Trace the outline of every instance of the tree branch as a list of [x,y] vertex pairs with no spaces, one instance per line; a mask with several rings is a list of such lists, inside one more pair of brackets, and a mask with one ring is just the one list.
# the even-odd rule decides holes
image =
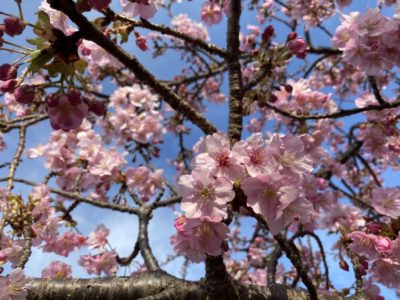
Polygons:
[[187,118],[200,128],[207,134],[211,134],[217,131],[216,127],[207,120],[202,114],[197,111],[189,104],[172,91],[167,85],[159,81],[133,56],[124,51],[93,26],[84,16],[77,11],[75,4],[72,0],[47,0],[51,7],[66,14],[78,27],[83,38],[94,42],[116,58],[131,71],[145,84],[154,89],[155,92],[163,97],[166,102],[175,110],[181,113]]

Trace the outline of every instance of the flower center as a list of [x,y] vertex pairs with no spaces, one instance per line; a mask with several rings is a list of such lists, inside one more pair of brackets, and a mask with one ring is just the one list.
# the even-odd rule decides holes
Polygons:
[[293,154],[289,152],[285,152],[281,157],[280,160],[281,164],[285,167],[290,167],[293,163],[295,160],[295,158]]
[[277,197],[277,193],[275,189],[269,186],[270,187],[265,188],[264,191],[264,196],[268,199],[275,198]]

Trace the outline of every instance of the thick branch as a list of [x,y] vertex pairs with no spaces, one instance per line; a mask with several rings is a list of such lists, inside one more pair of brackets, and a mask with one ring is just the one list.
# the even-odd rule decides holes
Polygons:
[[[163,272],[153,272],[138,275],[132,278],[105,278],[85,279],[63,280],[35,280],[29,292],[28,300],[60,299],[79,300],[91,300],[95,299],[110,300],[143,299],[181,299],[194,300],[217,299],[208,295],[203,282],[193,282],[178,279]],[[239,294],[239,299],[244,300],[248,299],[257,300],[279,300],[283,299],[282,294],[289,299],[304,300],[308,300],[308,293],[301,289],[289,289],[282,285],[277,288],[272,288],[257,286],[246,286],[236,283],[236,288]],[[356,298],[346,298],[338,296],[326,296],[322,294],[318,297],[322,300],[331,300],[358,299]],[[218,300],[227,299],[231,299],[222,295]],[[225,291],[226,296],[230,291]]]
[[105,36],[98,30],[81,14],[76,10],[75,3],[71,0],[47,0],[51,7],[64,13],[78,26],[83,38],[94,42],[116,58],[129,69],[144,83],[153,88],[155,92],[162,96],[167,103],[175,110],[181,113],[200,128],[207,134],[211,134],[217,131],[214,125],[209,122],[203,115],[194,109],[185,101],[175,93],[165,84],[159,81],[133,56],[124,51],[113,42]]
[[232,143],[241,139],[243,115],[243,107],[242,103],[243,93],[243,84],[242,79],[241,66],[239,61],[240,53],[239,49],[240,45],[239,36],[240,30],[241,0],[231,0],[231,14],[228,19],[227,48],[229,54],[230,52],[230,56],[228,59],[229,83],[229,118],[228,135],[231,142]]

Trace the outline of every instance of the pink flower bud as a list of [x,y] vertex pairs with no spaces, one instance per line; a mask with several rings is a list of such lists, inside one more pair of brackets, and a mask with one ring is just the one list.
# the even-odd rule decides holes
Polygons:
[[93,101],[89,103],[89,107],[90,111],[91,111],[98,116],[103,116],[105,114],[106,110],[106,108],[103,102],[99,101]]
[[0,88],[1,92],[6,93],[6,92],[11,93],[13,93],[17,85],[17,80],[13,79],[9,79],[11,80],[4,81],[0,83]]
[[89,5],[95,9],[99,11],[100,11],[104,10],[108,8],[111,2],[111,0],[89,0]]
[[32,86],[27,85],[23,85],[14,90],[14,95],[15,99],[18,103],[23,104],[27,104],[33,101],[35,97],[35,88]]
[[288,36],[288,40],[291,41],[289,40],[293,40],[297,37],[297,33],[295,32],[290,32]]
[[175,221],[174,225],[176,230],[178,231],[176,232],[184,232],[185,230],[184,228],[186,223],[186,219],[183,215],[175,219]]
[[67,96],[69,100],[72,105],[77,105],[81,103],[81,101],[82,101],[80,92],[76,90],[71,90],[65,95]]
[[0,251],[0,261],[5,261],[7,258],[7,256],[4,252]]
[[135,32],[136,42],[137,46],[143,51],[147,51],[149,48],[147,44],[147,42],[146,38]]
[[391,252],[393,248],[393,244],[391,240],[387,237],[378,236],[375,240],[375,246],[376,250],[382,253],[386,253]]
[[25,27],[25,23],[20,19],[15,17],[9,17],[4,19],[5,31],[8,35],[12,36],[19,35],[23,32]]
[[272,37],[275,31],[274,27],[271,25],[267,26],[264,30],[264,31],[262,35],[262,40],[264,43],[268,43]]
[[301,59],[304,59],[306,55],[307,44],[306,43],[302,38],[297,38],[293,40],[292,40],[288,43],[288,47],[291,52],[297,57]]
[[367,229],[369,233],[376,234],[374,235],[380,234],[380,233],[382,229],[380,224],[375,223],[371,223],[367,225]]
[[4,64],[0,66],[0,80],[5,81],[6,81],[10,79],[15,79],[17,75],[17,68],[13,65],[8,64]]
[[290,85],[285,85],[285,91],[288,93],[292,93],[293,89],[294,88]]
[[275,94],[271,94],[270,99],[269,97],[268,102],[275,103],[278,99],[276,95]]

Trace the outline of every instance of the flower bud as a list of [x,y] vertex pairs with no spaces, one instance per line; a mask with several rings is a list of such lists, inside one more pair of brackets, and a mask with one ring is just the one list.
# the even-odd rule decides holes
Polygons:
[[378,236],[375,240],[374,242],[375,244],[375,249],[380,252],[383,253],[388,253],[392,252],[393,246],[392,240],[387,237]]
[[13,65],[8,64],[4,64],[0,66],[0,80],[5,81],[12,79],[15,79],[17,75],[17,68]]
[[263,43],[268,43],[272,37],[275,31],[274,27],[271,25],[267,26],[264,30],[264,31],[262,35],[262,39]]
[[4,19],[5,30],[6,34],[10,35],[11,36],[19,35],[24,31],[25,27],[25,23],[21,19],[14,17],[9,17]]
[[27,85],[23,85],[14,90],[14,95],[15,99],[18,103],[23,104],[27,104],[33,101],[35,97],[35,88],[32,86]]

